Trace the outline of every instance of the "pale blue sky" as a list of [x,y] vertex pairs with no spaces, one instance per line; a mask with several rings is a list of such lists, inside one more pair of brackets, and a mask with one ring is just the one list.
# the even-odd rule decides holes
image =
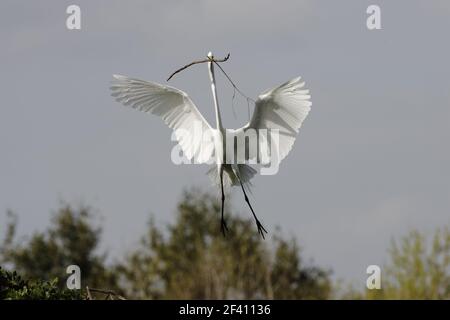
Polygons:
[[[171,222],[183,189],[193,186],[210,188],[205,166],[174,166],[170,160],[170,131],[160,119],[122,107],[110,97],[108,86],[113,72],[163,83],[172,71],[191,60],[201,58],[211,49],[218,57],[231,51],[231,59],[223,66],[243,91],[254,97],[264,90],[298,75],[303,77],[311,91],[313,106],[292,151],[282,164],[278,175],[257,177],[254,181],[254,207],[269,231],[278,224],[286,234],[295,235],[305,249],[305,254],[321,266],[332,268],[335,276],[363,286],[367,264],[384,264],[390,239],[415,228],[428,233],[450,221],[449,143],[450,133],[450,73],[449,56],[450,4],[446,1],[187,1],[10,1],[0,2],[0,84],[2,99],[0,110],[0,212],[11,209],[20,215],[20,235],[27,235],[48,225],[51,210],[58,207],[59,199],[76,204],[82,202],[95,207],[104,217],[103,248],[107,248],[114,259],[135,245],[152,211],[159,223]],[[206,66],[198,66],[177,76],[171,84],[187,92],[209,120],[214,118]],[[238,120],[233,118],[230,87],[220,78],[218,86],[226,126],[237,127],[247,121],[247,104],[240,99],[237,105]],[[80,5],[82,12],[82,31],[68,31],[65,27],[65,8],[72,3]],[[380,4],[382,12],[382,31],[368,31],[365,24],[367,5]],[[240,193],[234,193],[234,214],[250,215]],[[0,226],[4,227],[5,215],[0,214]]]

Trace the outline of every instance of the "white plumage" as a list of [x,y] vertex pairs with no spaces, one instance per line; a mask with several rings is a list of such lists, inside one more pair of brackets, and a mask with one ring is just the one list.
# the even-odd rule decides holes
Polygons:
[[292,148],[299,130],[304,120],[307,116],[311,108],[311,104],[309,90],[304,89],[305,82],[301,82],[301,77],[297,77],[275,88],[268,90],[260,95],[255,104],[255,109],[251,120],[244,128],[245,131],[249,128],[257,129],[278,129],[280,137],[277,148],[279,155],[279,162],[285,158]]
[[208,123],[188,96],[187,94],[182,91],[172,87],[119,75],[113,75],[115,80],[111,88],[113,97],[119,102],[125,105],[144,112],[148,112],[161,117],[168,126],[174,130],[178,142],[187,158],[194,160],[198,163],[205,163],[211,159],[214,148],[213,142],[205,143],[193,132],[194,128],[194,124],[201,124],[204,131],[213,129]]
[[[271,161],[281,162],[287,155],[292,148],[301,125],[311,109],[311,104],[309,90],[304,88],[305,83],[298,77],[265,92],[260,95],[256,101],[253,115],[248,124],[238,129],[223,129],[218,102],[215,83],[213,62],[208,62],[208,68],[210,77],[216,115],[216,128],[212,128],[186,93],[178,89],[168,86],[114,74],[114,80],[111,87],[112,95],[118,102],[144,112],[148,112],[161,117],[167,125],[175,131],[175,136],[185,156],[196,163],[210,163],[214,160],[216,165],[208,171],[208,175],[222,188],[222,230],[224,234],[227,229],[223,215],[223,210],[225,197],[224,186],[241,185],[246,200],[252,212],[258,227],[259,233],[264,237],[265,230],[257,218],[247,197],[244,186],[248,186],[251,178],[258,172],[247,164],[229,164],[224,162],[226,151],[224,139],[228,133],[236,136],[243,135],[250,129],[267,129],[269,133],[268,137],[270,141],[270,130],[276,129],[279,133],[278,144],[272,147],[276,154],[270,154]],[[246,150],[246,160],[256,160],[257,163],[262,163],[256,153]],[[203,133],[209,132],[214,139],[204,139],[199,130]],[[258,139],[258,150],[268,142],[264,139]],[[209,52],[208,56],[212,61],[213,57]]]

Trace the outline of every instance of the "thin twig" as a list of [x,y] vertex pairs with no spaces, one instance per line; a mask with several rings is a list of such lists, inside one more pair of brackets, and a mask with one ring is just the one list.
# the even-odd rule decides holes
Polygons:
[[90,300],[92,300],[92,298],[89,287],[87,285],[86,287],[87,295],[87,299]]
[[[121,300],[126,300],[124,297],[118,294],[111,290],[107,290],[91,288],[87,288],[88,292],[89,296],[90,295],[89,290],[93,292],[96,292],[101,293],[107,295],[106,298],[106,299],[110,298],[113,299],[113,297],[116,297]],[[91,298],[92,300],[92,297]]]
[[179,69],[172,73],[166,81],[168,81],[176,74],[196,64],[204,63],[209,62],[213,62],[218,67],[228,80],[231,84],[233,88],[233,92],[232,103],[233,113],[236,119],[236,117],[234,107],[234,100],[236,91],[243,97],[246,99],[247,103],[248,111],[248,117],[250,122],[250,102],[256,103],[255,102],[255,100],[249,97],[242,92],[235,84],[224,70],[219,64],[220,62],[224,62],[228,60],[230,56],[230,52],[228,54],[225,58],[221,59],[207,58],[207,59],[195,61],[188,64]]
[[237,116],[234,104],[234,100],[236,95],[236,89],[233,88],[233,93],[231,101],[232,99],[232,108],[234,119],[237,119]]
[[[248,111],[248,119],[250,122],[250,102],[256,103],[255,102],[255,100],[251,98],[246,95],[240,90],[237,87],[228,75],[221,66],[214,61],[214,62],[226,77],[229,81],[233,87],[233,96],[232,101],[234,101],[235,94],[236,91],[242,96],[246,99],[247,103]],[[233,112],[234,110],[234,102],[233,103]]]
[[202,63],[211,62],[211,61],[217,64],[217,62],[224,62],[228,60],[230,56],[230,53],[228,53],[228,54],[225,58],[221,59],[211,59],[209,58],[202,60],[195,61],[188,64],[179,69],[172,73],[166,81],[168,81],[176,74],[184,70],[193,65]]
[[219,68],[223,73],[229,81],[233,87],[240,95],[253,102],[255,102],[255,100],[247,96],[241,91],[240,91],[228,75],[220,65],[214,61],[213,61]]

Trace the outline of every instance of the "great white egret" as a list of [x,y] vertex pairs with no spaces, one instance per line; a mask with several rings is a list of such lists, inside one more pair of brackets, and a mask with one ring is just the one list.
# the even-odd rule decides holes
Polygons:
[[[186,157],[193,160],[197,163],[210,163],[211,158],[215,160],[215,165],[207,173],[220,188],[222,197],[221,218],[221,228],[224,235],[227,230],[227,226],[224,218],[225,188],[229,186],[240,186],[243,192],[245,200],[253,215],[260,235],[264,238],[265,229],[257,217],[246,193],[250,181],[257,171],[249,165],[244,163],[229,163],[225,162],[227,149],[224,138],[228,133],[235,136],[244,135],[250,130],[272,130],[277,132],[278,140],[271,140],[275,148],[277,163],[285,158],[293,146],[298,131],[310,110],[311,104],[309,90],[305,89],[300,77],[295,78],[261,94],[255,102],[254,112],[250,120],[244,127],[237,129],[227,129],[223,128],[217,95],[214,68],[214,57],[210,51],[207,56],[209,60],[208,66],[215,111],[216,128],[212,128],[185,92],[170,86],[149,82],[120,75],[115,75],[111,88],[113,97],[121,103],[139,110],[160,116],[170,128],[174,129],[176,139]],[[209,132],[213,139],[202,139],[194,130],[196,124],[204,132]],[[248,145],[244,145],[246,160],[252,158],[248,149]],[[269,140],[260,139],[258,149]],[[262,164],[257,156],[257,163]],[[275,155],[272,150],[271,157]]]

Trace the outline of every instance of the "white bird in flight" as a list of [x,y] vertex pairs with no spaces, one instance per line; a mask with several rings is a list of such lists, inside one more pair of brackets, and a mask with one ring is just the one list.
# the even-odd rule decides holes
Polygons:
[[[214,57],[210,51],[207,56],[209,60],[208,67],[215,110],[216,129],[212,127],[206,120],[186,93],[174,87],[127,77],[120,75],[115,75],[111,88],[113,97],[119,102],[135,109],[160,116],[168,126],[174,130],[176,139],[184,154],[187,158],[198,163],[210,163],[211,159],[215,159],[215,164],[207,173],[220,188],[222,197],[221,218],[221,229],[224,234],[228,230],[224,217],[225,189],[230,186],[240,186],[244,194],[244,198],[252,213],[260,235],[264,238],[265,229],[257,217],[249,201],[246,191],[252,178],[258,172],[248,164],[235,164],[226,162],[226,148],[224,138],[228,133],[236,136],[245,135],[248,130],[253,129],[257,132],[261,129],[277,132],[279,137],[274,144],[278,163],[285,158],[292,148],[301,125],[311,109],[311,104],[309,90],[304,88],[304,82],[298,77],[262,93],[255,102],[255,107],[251,119],[244,127],[237,129],[227,129],[223,127],[221,117],[217,95],[214,70]],[[210,133],[213,139],[196,138],[195,124],[200,124],[202,131]],[[249,161],[248,148],[246,144],[245,159]],[[258,143],[260,149],[262,143],[267,143],[267,140],[261,139]]]

